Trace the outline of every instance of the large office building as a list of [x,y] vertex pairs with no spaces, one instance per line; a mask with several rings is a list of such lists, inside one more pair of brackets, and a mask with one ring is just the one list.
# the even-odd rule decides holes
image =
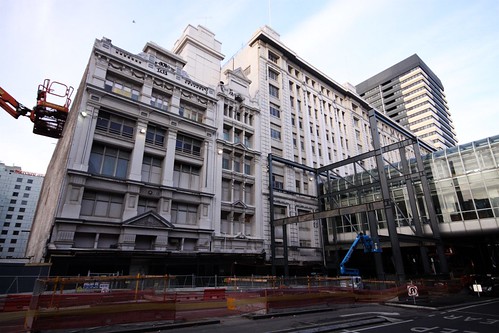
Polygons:
[[442,82],[435,74],[421,59],[419,55],[415,54],[362,82],[355,87],[357,91],[368,103],[381,112],[383,112],[397,122],[411,131],[416,135],[438,149],[450,148],[457,144],[456,134],[447,103]]
[[[418,197],[391,215],[382,212],[412,192],[418,195],[430,188],[420,170],[413,175],[403,175],[380,184],[410,180],[418,183],[409,190],[387,189],[395,199],[385,198],[381,209],[374,212],[379,198],[379,183],[362,183],[355,195],[345,194],[358,182],[387,171],[378,161],[388,161],[391,165],[433,152],[431,145],[401,146],[412,134],[399,124],[377,112],[351,88],[342,86],[300,57],[280,41],[279,35],[268,26],[259,29],[236,55],[222,65],[221,44],[209,30],[201,26],[188,26],[171,51],[150,42],[138,53],[123,50],[106,38],[96,40],[69,116],[63,137],[58,144],[42,189],[44,204],[38,207],[27,251],[33,262],[52,262],[51,274],[70,275],[93,273],[230,275],[237,274],[307,274],[318,272],[336,273],[338,257],[344,253],[357,233],[377,229],[383,242],[386,271],[391,274],[390,259],[392,253],[400,259],[408,253],[417,257],[439,252],[441,261],[445,248],[435,243],[424,253],[406,252],[406,248],[417,249],[422,241],[440,240],[436,218],[427,223],[428,202]],[[331,199],[329,208],[362,203],[371,208],[368,214],[370,225],[358,213],[332,218],[304,219],[281,228],[274,221],[291,217],[311,215],[325,209],[324,195]],[[417,227],[417,238],[406,237],[399,245],[397,232],[411,233],[415,229],[396,225],[412,218]],[[458,224],[445,224],[450,216],[458,217],[444,204],[440,224],[453,230]],[[348,187],[337,189],[338,200],[333,193],[324,193],[325,183]],[[496,214],[491,205],[485,214]],[[396,274],[404,275],[399,266]],[[367,195],[374,199],[366,203]],[[395,232],[385,232],[393,226]]]
[[[106,38],[96,40],[66,126],[63,138],[59,140],[42,192],[46,204],[39,207],[32,231],[28,253],[36,262],[52,261],[52,274],[86,274],[89,270],[94,272],[149,273],[195,273],[200,274],[267,273],[271,250],[270,208],[268,198],[268,153],[314,168],[344,159],[370,149],[370,140],[367,104],[353,91],[343,87],[297,56],[280,42],[278,34],[268,27],[258,30],[245,48],[222,68],[221,44],[210,31],[202,27],[188,26],[171,52],[153,43],[147,43],[142,52],[137,54],[121,49]],[[281,204],[276,206],[276,213],[283,216],[317,210],[316,185],[310,174],[291,171],[281,166],[273,169],[278,172],[271,183],[283,190]],[[291,240],[294,248],[289,259],[298,266],[323,262],[320,229],[310,223],[293,229]],[[382,138],[387,144],[397,141],[389,125],[382,128]],[[283,191],[291,189],[302,194],[298,196]],[[337,173],[348,174],[354,171],[346,168]],[[276,240],[281,242],[283,235],[277,233]]]
[[1,232],[0,237],[0,259],[26,259],[25,253],[29,235],[43,180],[43,175],[24,171],[19,166],[8,166],[0,162],[0,228]]

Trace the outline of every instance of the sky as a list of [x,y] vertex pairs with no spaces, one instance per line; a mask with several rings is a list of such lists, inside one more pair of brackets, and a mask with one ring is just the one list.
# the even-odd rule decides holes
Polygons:
[[[215,34],[215,38],[222,43],[222,52],[225,56],[224,63],[240,50],[260,27],[268,25],[280,34],[282,42],[308,63],[341,84],[348,82],[355,85],[416,53],[442,81],[459,142],[461,144],[499,134],[499,1],[492,0],[285,0],[5,0],[0,0],[1,15],[0,28],[2,46],[0,50],[0,86],[25,106],[35,106],[37,86],[46,78],[64,83],[77,88],[81,80],[95,40],[104,37],[111,39],[113,44],[132,53],[140,53],[147,42],[152,41],[170,50],[188,25],[203,25]],[[57,140],[33,134],[31,121],[25,117],[15,119],[0,109],[0,161],[9,166],[16,165],[29,172],[45,173]]]

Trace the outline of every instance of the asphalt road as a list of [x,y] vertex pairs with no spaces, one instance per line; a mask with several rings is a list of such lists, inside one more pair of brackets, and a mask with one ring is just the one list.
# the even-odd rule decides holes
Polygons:
[[354,330],[357,332],[406,332],[442,333],[494,333],[499,332],[499,299],[491,299],[471,305],[465,305],[449,310],[441,311],[435,310],[422,314],[418,317],[406,319],[400,322],[395,322],[390,324],[390,330],[387,330],[389,326],[370,327]]
[[257,317],[252,318],[237,316],[226,318],[220,318],[220,322],[204,325],[185,327],[173,327],[166,329],[145,330],[141,332],[173,332],[187,333],[191,332],[224,333],[296,332],[304,333],[319,332],[340,332],[344,333],[365,332],[381,332],[452,333],[494,333],[499,332],[499,298],[479,300],[473,304],[464,305],[451,309],[430,309],[422,307],[402,307],[372,304],[362,305],[354,305],[310,313],[298,313],[293,314]]

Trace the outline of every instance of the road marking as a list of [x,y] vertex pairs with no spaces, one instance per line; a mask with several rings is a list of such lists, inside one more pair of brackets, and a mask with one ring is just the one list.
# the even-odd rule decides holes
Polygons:
[[357,329],[354,331],[347,331],[349,330],[340,331],[343,333],[348,333],[348,332],[352,333],[356,333],[361,331],[365,331],[380,328],[390,326],[407,323],[410,322],[414,321],[414,319],[410,319],[410,320],[401,321],[397,322],[392,322],[387,324],[383,324],[367,327]]
[[395,312],[361,312],[357,313],[340,315],[340,317],[344,317],[359,316],[365,315],[367,314],[372,315],[391,316],[396,316],[400,315],[399,313]]
[[499,302],[499,300],[488,300],[484,301],[476,303],[460,308],[453,309],[451,310],[446,311],[448,312],[452,312],[461,311],[465,309],[481,306],[487,304],[495,303]]

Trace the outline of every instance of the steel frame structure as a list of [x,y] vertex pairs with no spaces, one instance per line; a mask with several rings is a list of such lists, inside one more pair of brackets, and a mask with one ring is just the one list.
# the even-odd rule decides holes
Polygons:
[[[270,219],[272,274],[276,276],[276,264],[277,266],[275,227],[283,227],[283,263],[285,276],[289,276],[288,259],[287,225],[315,220],[320,221],[323,242],[321,246],[324,254],[328,250],[338,251],[338,244],[329,244],[327,219],[360,213],[361,219],[366,219],[372,239],[376,241],[390,241],[396,275],[396,280],[402,281],[406,279],[401,251],[400,242],[418,244],[425,274],[430,274],[431,267],[428,255],[427,244],[431,244],[435,246],[438,259],[440,263],[440,274],[448,274],[448,268],[446,259],[427,177],[424,168],[421,155],[421,148],[429,152],[435,152],[434,148],[423,142],[410,132],[372,108],[369,112],[369,120],[373,146],[374,150],[319,168],[313,168],[269,154],[268,159]],[[302,170],[314,175],[317,190],[324,180],[336,179],[349,180],[339,175],[334,170],[352,164],[365,170],[361,162],[368,158],[375,159],[377,180],[367,185],[349,183],[348,192],[356,192],[360,200],[363,189],[375,186],[380,189],[381,200],[373,201],[342,207],[333,201],[333,195],[341,194],[341,191],[331,191],[316,195],[318,211],[306,214],[276,219],[274,209],[275,191],[297,194],[293,192],[274,187],[273,178],[273,164],[277,162],[293,168]],[[407,192],[412,215],[410,225],[413,235],[397,234],[396,208],[390,194],[390,188],[391,184],[404,184]],[[422,190],[432,235],[428,236],[424,234],[421,218],[418,212],[415,187],[416,182]],[[385,146],[381,146],[378,124],[384,124],[397,131],[404,138],[398,142]],[[397,169],[400,175],[389,179],[386,173],[387,167],[392,165],[384,159],[383,155],[393,151],[398,152],[400,158],[401,170]],[[386,218],[388,237],[378,235],[378,223],[375,210],[383,210]],[[380,253],[374,253],[378,279],[385,279],[385,274]],[[410,167],[407,157],[407,148],[412,149],[415,161]],[[336,228],[333,227],[334,239],[337,243]]]

